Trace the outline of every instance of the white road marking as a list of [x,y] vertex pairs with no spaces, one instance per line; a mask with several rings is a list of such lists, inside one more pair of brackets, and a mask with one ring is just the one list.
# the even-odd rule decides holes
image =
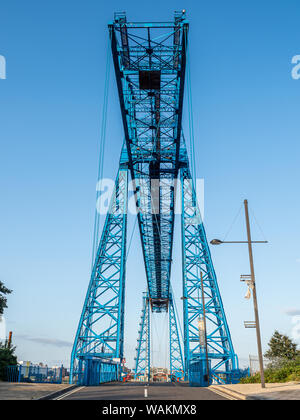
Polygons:
[[226,393],[223,393],[218,391],[214,389],[208,389],[211,391],[229,400],[239,400],[239,399],[232,396]]
[[77,388],[62,395],[56,398],[53,399],[56,400],[61,400],[70,395],[76,392],[77,392],[82,389],[86,387],[83,386],[78,388]]

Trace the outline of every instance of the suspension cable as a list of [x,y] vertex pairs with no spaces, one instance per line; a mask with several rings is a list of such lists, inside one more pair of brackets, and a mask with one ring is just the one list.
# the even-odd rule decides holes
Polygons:
[[242,204],[239,209],[230,226],[223,239],[223,241],[225,241],[231,231],[239,216],[241,212],[243,205],[244,204]]
[[[111,59],[110,54],[110,44],[108,39],[105,76],[104,91],[102,113],[102,117],[100,137],[99,153],[98,174],[97,183],[102,182],[105,147],[106,136],[107,118],[108,96],[110,76],[110,63]],[[95,213],[94,232],[93,237],[92,260],[92,266],[93,266],[99,242],[100,213],[98,211],[97,206],[96,206]],[[97,186],[96,197],[96,205],[101,199],[101,191],[98,184]]]

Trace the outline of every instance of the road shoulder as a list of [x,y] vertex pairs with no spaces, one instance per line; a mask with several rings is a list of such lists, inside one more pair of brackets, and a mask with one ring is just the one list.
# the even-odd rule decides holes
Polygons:
[[266,384],[266,388],[262,389],[260,384],[245,384],[223,385],[213,385],[209,387],[212,391],[219,392],[222,394],[231,396],[236,399],[245,400],[300,400],[300,383],[291,382],[289,383],[280,383]]

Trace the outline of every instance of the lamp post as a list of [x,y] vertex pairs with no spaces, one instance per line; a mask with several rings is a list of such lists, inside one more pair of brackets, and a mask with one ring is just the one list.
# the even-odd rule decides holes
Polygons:
[[259,361],[261,378],[261,387],[265,389],[265,383],[263,362],[263,358],[261,340],[260,326],[258,309],[257,298],[255,277],[253,256],[252,247],[252,243],[266,243],[269,241],[252,241],[251,236],[250,223],[249,218],[248,205],[248,201],[244,199],[245,218],[246,222],[247,236],[247,241],[222,241],[218,239],[213,239],[210,243],[213,245],[219,245],[225,243],[247,243],[248,245],[249,260],[250,264],[251,277],[251,281],[253,300],[255,320],[255,324],[257,340],[257,344]]
[[202,298],[203,318],[204,325],[205,343],[205,347],[206,361],[207,377],[208,387],[210,383],[209,361],[208,358],[208,348],[207,337],[206,318],[205,299],[204,293],[203,280],[203,275],[201,270],[200,274],[201,282],[201,294]]

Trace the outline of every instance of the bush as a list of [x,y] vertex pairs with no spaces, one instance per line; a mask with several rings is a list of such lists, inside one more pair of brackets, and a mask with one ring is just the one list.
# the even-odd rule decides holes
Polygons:
[[8,366],[15,365],[17,364],[17,357],[14,355],[15,347],[13,347],[9,346],[7,342],[4,345],[0,343],[0,380],[5,380],[7,379],[6,370]]
[[249,377],[245,377],[240,380],[240,383],[243,384],[259,383],[260,381],[260,375],[261,374],[257,373],[256,374]]
[[[265,383],[281,383],[293,381],[300,381],[300,358],[298,357],[294,360],[281,360],[280,363],[277,360],[276,367],[273,363],[265,369]],[[256,373],[256,374],[250,377],[243,378],[240,382],[244,384],[259,383],[261,380],[260,373]]]

